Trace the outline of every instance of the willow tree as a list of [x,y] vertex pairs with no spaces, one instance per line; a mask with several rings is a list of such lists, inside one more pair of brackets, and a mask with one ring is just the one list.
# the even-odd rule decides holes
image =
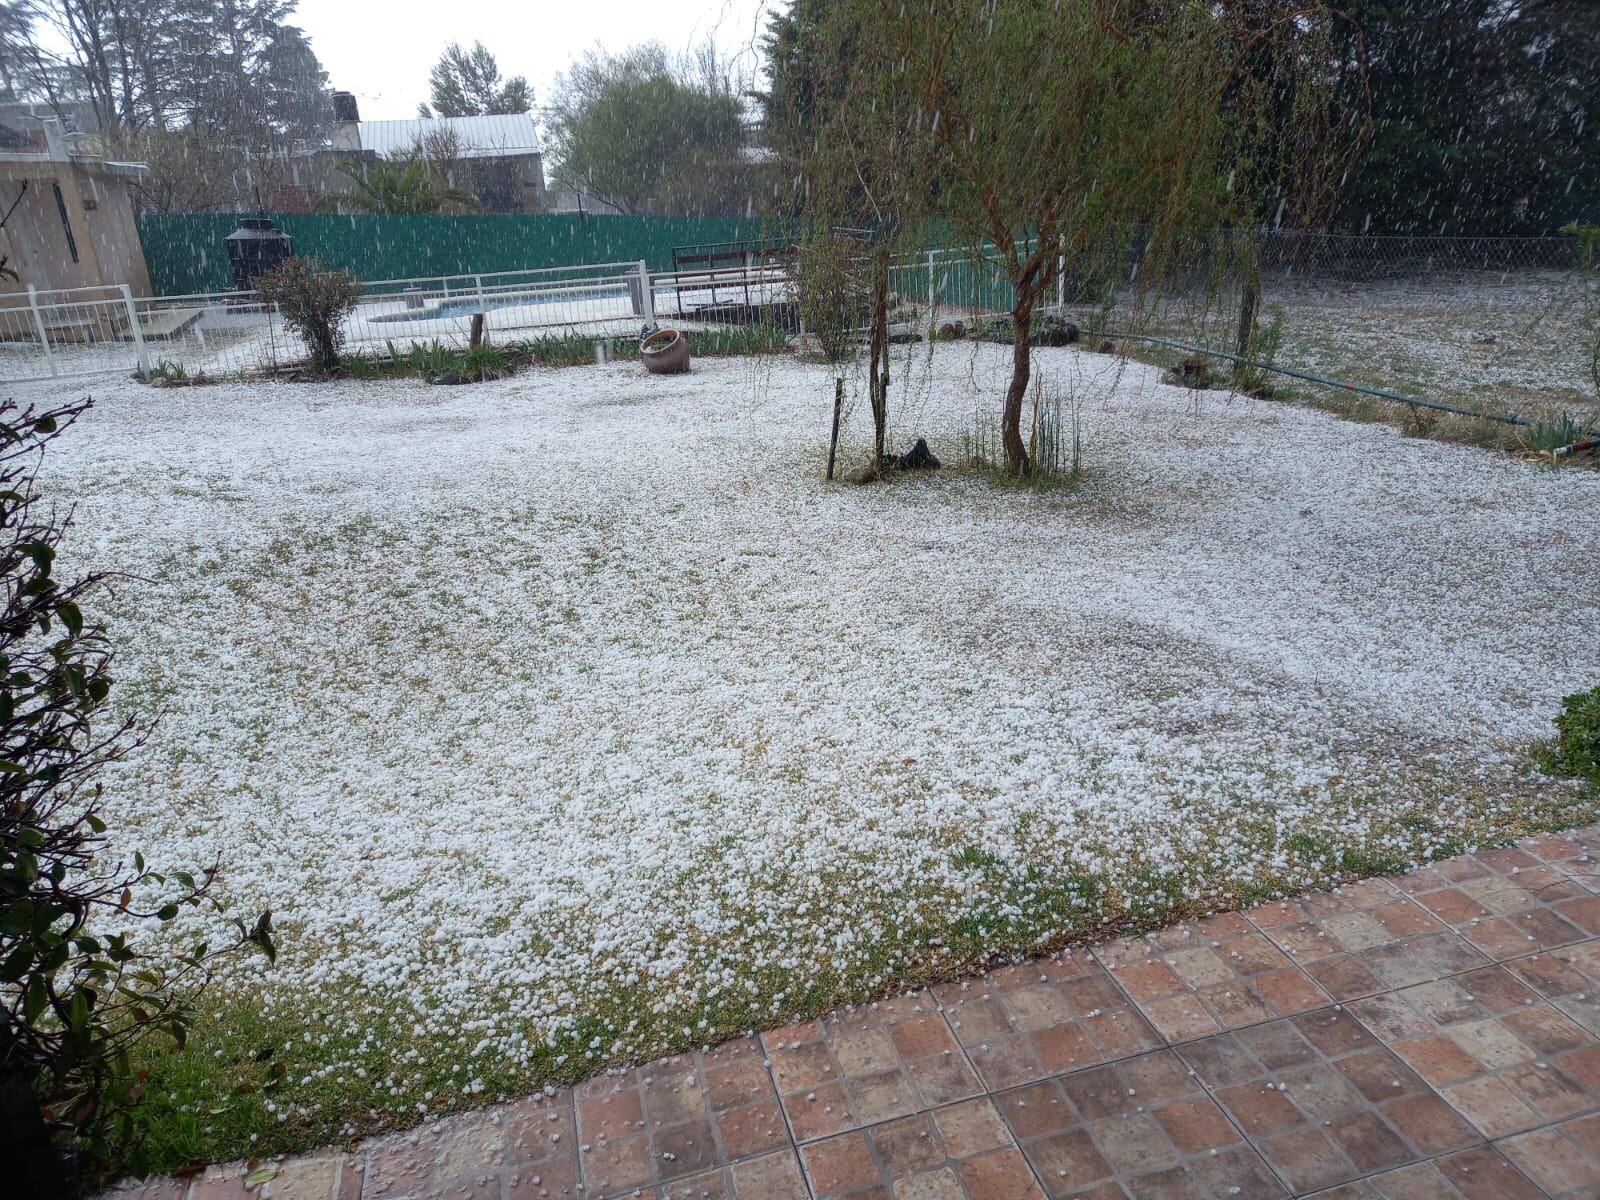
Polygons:
[[901,252],[920,248],[932,197],[932,171],[937,147],[920,116],[919,101],[907,85],[904,61],[882,34],[879,0],[838,0],[806,6],[806,19],[779,18],[769,50],[781,39],[787,64],[804,63],[804,87],[794,87],[802,72],[785,72],[774,51],[774,92],[768,106],[769,127],[787,173],[788,189],[779,200],[799,226],[799,270],[802,310],[834,362],[841,362],[860,324],[867,326],[869,395],[874,423],[874,469],[885,460],[889,385],[889,314],[894,298],[894,261]]
[[1280,228],[1312,229],[1329,218],[1340,201],[1339,190],[1373,133],[1363,34],[1336,10],[1303,6],[1298,0],[1219,0],[1217,18],[1221,25],[1228,71],[1222,94],[1221,167],[1227,169],[1222,216],[1235,232],[1220,249],[1221,266],[1238,276],[1241,291],[1235,347],[1241,356],[1253,353],[1260,298],[1259,249],[1252,231]]
[[[935,3],[914,14],[897,0],[876,0],[880,16],[941,151],[939,209],[959,238],[1002,272],[1011,286],[1012,369],[1002,408],[1002,441],[1009,471],[1026,476],[1033,468],[1020,426],[1031,373],[1030,338],[1034,315],[1064,269],[1080,272],[1097,257],[1102,265],[1135,247],[1142,281],[1159,280],[1177,251],[1202,231],[1225,225],[1236,208],[1244,178],[1236,175],[1230,187],[1228,161],[1243,143],[1239,131],[1256,128],[1262,89],[1236,87],[1240,65],[1262,42],[1259,33],[1242,32],[1232,6],[1192,0],[987,0],[983,3]],[[1310,21],[1310,9],[1281,19]]]

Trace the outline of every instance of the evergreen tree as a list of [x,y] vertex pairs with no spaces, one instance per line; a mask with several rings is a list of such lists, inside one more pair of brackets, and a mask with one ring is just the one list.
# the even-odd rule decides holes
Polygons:
[[442,54],[430,72],[432,110],[426,104],[419,106],[419,115],[447,117],[517,114],[527,113],[533,106],[533,92],[525,77],[515,76],[503,82],[495,56],[480,42],[475,42],[469,52],[453,41]]
[[1497,0],[1354,0],[1343,7],[1353,22],[1341,55],[1351,63],[1365,58],[1375,129],[1371,147],[1350,177],[1340,209],[1340,226],[1351,232],[1458,235],[1555,232],[1564,222],[1596,214],[1596,195],[1600,193],[1600,7],[1591,0],[1527,0],[1513,5]]

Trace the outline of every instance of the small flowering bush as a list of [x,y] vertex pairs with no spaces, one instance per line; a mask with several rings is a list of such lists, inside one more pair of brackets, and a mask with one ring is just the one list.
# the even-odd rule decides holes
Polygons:
[[257,280],[257,289],[262,298],[277,305],[285,323],[303,339],[309,349],[312,368],[323,375],[337,370],[344,339],[344,326],[359,297],[359,282],[345,271],[323,271],[315,261],[304,257],[292,257]]

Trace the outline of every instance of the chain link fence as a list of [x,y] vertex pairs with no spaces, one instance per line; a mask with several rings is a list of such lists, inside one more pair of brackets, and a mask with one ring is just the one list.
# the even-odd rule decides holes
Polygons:
[[[1134,331],[1210,351],[1233,353],[1350,384],[1384,389],[1496,416],[1514,414],[1540,423],[1567,418],[1592,428],[1600,425],[1600,273],[1583,265],[1576,238],[1375,237],[1276,232],[1250,240],[1219,235],[1153,278],[1136,245],[1086,279],[1066,263],[1053,293],[1042,298],[1041,307],[1068,317],[1097,342]],[[894,280],[899,295],[938,320],[1004,315],[1012,306],[1012,286],[994,257],[950,248],[906,257],[896,265]],[[1254,307],[1254,335],[1241,345],[1240,318],[1247,303]]]
[[[1590,428],[1600,425],[1600,274],[1582,264],[1576,238],[1407,238],[1281,233],[1250,240],[1226,237],[1156,279],[1142,278],[1137,246],[1090,280],[1067,265],[1043,306],[1075,321],[1094,342],[1135,331],[1208,350],[1239,353],[1241,308],[1253,304],[1256,330],[1245,347],[1247,357],[1354,385],[1376,387],[1485,413],[1554,422],[1566,416]],[[544,336],[615,338],[658,320],[708,329],[766,320],[794,328],[794,284],[785,265],[772,263],[678,272],[653,272],[641,261],[367,282],[346,329],[349,350],[380,356],[407,352],[413,344],[465,348],[476,316],[491,343]],[[0,381],[111,373],[226,378],[282,370],[304,361],[304,345],[253,292],[232,292],[139,298],[115,287],[15,294],[0,299]],[[947,248],[902,257],[893,266],[891,286],[919,321],[998,316],[1012,308],[1011,286],[994,257]],[[1254,272],[1240,269],[1245,252],[1253,256]]]

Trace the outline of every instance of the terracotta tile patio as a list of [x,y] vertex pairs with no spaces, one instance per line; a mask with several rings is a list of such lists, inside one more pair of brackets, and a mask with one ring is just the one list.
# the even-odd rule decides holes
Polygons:
[[249,1190],[239,1163],[187,1181],[155,1180],[117,1192],[118,1200],[525,1200],[548,1197],[763,1200],[1219,1200],[1226,1197],[1315,1197],[1319,1200],[1600,1200],[1600,825],[1443,861],[1402,877],[1372,880],[1054,956],[749,1037],[338,1150],[281,1162],[276,1178]]

